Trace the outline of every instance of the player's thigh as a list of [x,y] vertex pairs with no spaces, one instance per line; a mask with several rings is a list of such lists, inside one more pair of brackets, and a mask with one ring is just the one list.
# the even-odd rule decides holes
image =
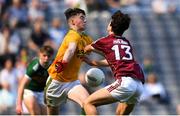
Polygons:
[[118,100],[119,102],[123,103],[134,104],[138,102],[140,97],[141,93],[139,89],[140,89],[140,85],[142,85],[142,83],[140,81],[130,77],[122,77],[122,78],[117,80],[111,84],[105,87],[110,93],[113,97],[114,98]]
[[132,111],[134,108],[135,104],[119,103],[116,110],[116,115],[129,115]]
[[107,89],[103,88],[99,90],[98,90],[90,95],[85,101],[85,104],[92,104],[96,106],[108,104],[113,103],[118,101],[114,98],[112,96]]
[[85,88],[81,85],[80,84],[75,86],[68,92],[68,98],[76,102],[82,107],[82,105],[84,101],[89,95],[89,94]]
[[30,113],[33,112],[40,113],[40,105],[39,105],[37,100],[34,94],[33,93],[33,92],[26,90],[25,89],[24,102],[24,103],[26,107],[29,111]]
[[50,107],[50,106],[55,108],[56,107],[57,107],[61,104],[65,102],[67,98],[66,95],[67,87],[68,85],[66,83],[60,82],[56,80],[51,79],[48,83],[45,90],[45,99],[46,105]]
[[44,102],[45,101],[44,98],[45,100],[44,95],[44,91],[40,92],[35,92],[36,96],[36,99],[38,103],[41,110],[40,110],[42,115],[46,115],[47,113],[47,108]]

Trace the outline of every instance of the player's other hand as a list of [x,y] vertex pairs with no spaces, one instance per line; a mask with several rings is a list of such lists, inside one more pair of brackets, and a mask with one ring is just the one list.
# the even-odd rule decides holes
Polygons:
[[89,54],[93,49],[94,48],[90,45],[87,45],[84,49],[84,53]]
[[21,115],[22,113],[22,106],[21,105],[17,105],[16,107],[16,111],[17,115]]
[[55,64],[55,69],[57,73],[59,73],[63,71],[67,64],[66,62],[60,61],[56,61]]

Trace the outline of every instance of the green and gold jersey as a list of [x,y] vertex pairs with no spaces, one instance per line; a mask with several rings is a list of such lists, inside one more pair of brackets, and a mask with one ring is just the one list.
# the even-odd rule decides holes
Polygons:
[[32,62],[28,65],[26,73],[26,77],[27,77],[31,80],[30,82],[26,87],[26,89],[30,89],[30,90],[39,92],[43,91],[46,84],[46,81],[49,75],[47,69],[44,68],[40,65],[39,60],[40,59],[35,58],[37,59],[32,60]]

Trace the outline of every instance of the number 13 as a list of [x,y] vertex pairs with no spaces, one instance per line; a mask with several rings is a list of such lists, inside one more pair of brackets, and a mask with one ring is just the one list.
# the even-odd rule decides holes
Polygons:
[[[125,49],[125,53],[128,54],[128,58],[127,56],[122,57],[122,60],[132,60],[133,56],[132,58],[132,53],[130,51],[130,46],[125,45],[121,45],[121,49]],[[115,50],[115,56],[116,60],[120,60],[121,56],[120,58],[119,46],[117,45],[115,45],[111,48],[114,52]]]

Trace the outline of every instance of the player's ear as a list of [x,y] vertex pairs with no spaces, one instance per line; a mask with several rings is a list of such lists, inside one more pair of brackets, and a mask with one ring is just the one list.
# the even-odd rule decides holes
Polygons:
[[71,20],[71,24],[74,25],[75,25],[75,22],[72,18]]
[[110,22],[110,26],[112,26],[112,19]]

